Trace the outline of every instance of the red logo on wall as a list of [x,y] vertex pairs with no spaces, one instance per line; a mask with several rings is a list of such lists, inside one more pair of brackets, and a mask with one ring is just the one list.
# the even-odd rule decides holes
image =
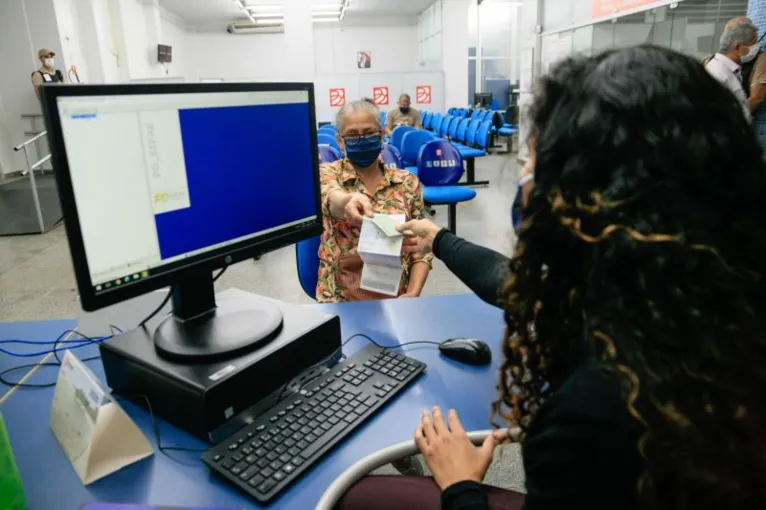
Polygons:
[[373,100],[376,105],[381,106],[389,105],[389,87],[385,86],[380,87],[373,87]]
[[432,91],[431,86],[425,85],[421,85],[416,87],[416,104],[431,104],[432,100]]
[[344,88],[331,88],[329,92],[330,96],[330,107],[341,107],[345,105],[346,101],[346,93]]

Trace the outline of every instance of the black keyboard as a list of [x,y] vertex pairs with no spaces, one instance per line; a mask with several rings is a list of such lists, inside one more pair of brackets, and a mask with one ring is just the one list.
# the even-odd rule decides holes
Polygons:
[[284,400],[229,438],[205,453],[202,459],[213,471],[239,487],[260,502],[266,503],[311,467],[316,461],[391,400],[425,370],[425,364],[396,352],[369,345],[312,382],[298,394]]

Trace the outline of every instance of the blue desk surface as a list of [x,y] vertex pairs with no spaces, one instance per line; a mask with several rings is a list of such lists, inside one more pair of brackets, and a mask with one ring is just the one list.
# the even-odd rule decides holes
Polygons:
[[[423,410],[435,405],[458,410],[467,430],[490,428],[491,403],[495,397],[496,378],[501,356],[500,344],[504,328],[502,313],[471,295],[316,305],[341,317],[343,338],[359,333],[367,334],[383,346],[422,340],[439,342],[452,337],[475,337],[485,340],[493,349],[493,364],[487,367],[471,367],[442,358],[435,346],[412,345],[401,351],[427,363],[427,373],[317,464],[268,507],[278,509],[311,509],[337,476],[359,459],[383,447],[411,438]],[[51,432],[49,424],[52,389],[20,389],[0,406],[32,510],[73,510],[90,501],[127,502],[161,505],[190,505],[259,508],[256,502],[211,474],[199,459],[199,453],[171,452],[172,459],[160,452],[86,487],[82,485]],[[35,323],[0,324],[0,338],[55,339],[61,331],[73,326],[73,321],[50,321]],[[163,445],[206,447],[201,441],[162,421],[160,431]],[[142,408],[123,402],[123,407],[154,444],[149,415]],[[39,383],[56,380],[57,367],[45,367],[37,371],[27,382]],[[347,355],[364,347],[368,341],[359,337],[344,347]],[[76,351],[80,359],[98,353],[95,345]],[[97,376],[105,378],[100,360],[88,363]],[[20,361],[0,356],[0,367],[12,366]]]

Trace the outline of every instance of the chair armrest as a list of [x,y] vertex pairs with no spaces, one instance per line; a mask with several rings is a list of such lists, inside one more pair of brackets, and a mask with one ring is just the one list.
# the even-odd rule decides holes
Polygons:
[[[358,461],[339,476],[326,490],[316,505],[315,510],[332,510],[347,491],[359,480],[375,469],[399,459],[419,453],[414,440],[408,440],[377,451]],[[492,430],[468,432],[469,439],[477,446],[481,445],[488,436],[492,434]]]

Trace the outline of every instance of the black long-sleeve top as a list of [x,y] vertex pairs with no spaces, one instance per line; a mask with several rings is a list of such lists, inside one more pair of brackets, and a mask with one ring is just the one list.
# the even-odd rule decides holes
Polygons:
[[503,283],[510,274],[509,258],[491,249],[476,245],[457,236],[446,229],[442,229],[434,239],[433,248],[434,255],[445,263],[449,270],[454,274],[479,297],[486,302],[494,306],[499,306],[500,291]]
[[[602,372],[595,363],[585,360],[575,366],[539,410],[522,445],[527,493],[523,508],[529,510],[573,508],[634,510],[637,506],[636,486],[641,467],[637,446],[641,428],[628,412],[615,376]],[[483,300],[498,307],[500,290],[510,271],[508,258],[492,250],[472,244],[443,229],[434,240],[434,253],[451,271]],[[489,509],[485,485],[467,481],[448,486],[442,493],[442,509],[447,510],[484,510]]]

